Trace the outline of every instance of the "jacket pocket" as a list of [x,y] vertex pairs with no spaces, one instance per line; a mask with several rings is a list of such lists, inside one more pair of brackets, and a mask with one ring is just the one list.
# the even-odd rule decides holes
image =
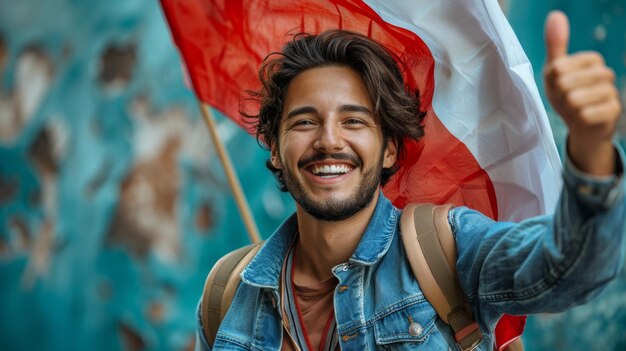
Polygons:
[[448,345],[436,326],[436,312],[426,300],[422,300],[417,302],[395,310],[377,319],[374,323],[375,340],[379,349],[406,350],[424,349],[431,350],[448,350]]

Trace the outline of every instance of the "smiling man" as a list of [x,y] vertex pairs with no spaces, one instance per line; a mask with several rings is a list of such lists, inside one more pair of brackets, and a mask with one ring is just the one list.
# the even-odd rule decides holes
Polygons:
[[278,140],[272,147],[272,166],[281,171],[286,187],[303,210],[301,214],[316,222],[321,221],[329,223],[347,220],[360,213],[367,207],[371,207],[381,181],[382,170],[394,166],[396,158],[395,142],[384,138],[378,122],[374,116],[373,109],[366,87],[356,72],[344,66],[329,65],[309,69],[296,76],[292,81],[286,94]]
[[[404,151],[404,140],[421,138],[423,115],[417,94],[406,90],[396,61],[383,47],[362,35],[338,30],[315,35],[298,35],[284,47],[283,52],[267,59],[261,70],[262,90],[255,95],[262,104],[258,115],[249,117],[256,123],[258,136],[270,149],[271,157],[266,166],[275,174],[282,189],[290,192],[296,202],[296,212],[271,236],[241,274],[242,281],[212,345],[213,349],[270,350],[347,350],[404,349],[445,350],[458,348],[452,330],[441,321],[423,294],[409,266],[399,232],[400,213],[379,190],[396,170],[396,161]],[[598,54],[588,53],[567,56],[564,17],[557,13],[549,22],[546,85],[551,100],[570,128],[561,202],[554,215],[532,218],[520,223],[500,223],[466,207],[453,208],[447,216],[456,240],[458,277],[484,336],[477,348],[491,351],[495,324],[502,315],[561,311],[594,297],[619,271],[623,255],[621,251],[625,214],[621,153],[611,142],[621,108],[611,72]],[[199,319],[197,349],[210,349]]]

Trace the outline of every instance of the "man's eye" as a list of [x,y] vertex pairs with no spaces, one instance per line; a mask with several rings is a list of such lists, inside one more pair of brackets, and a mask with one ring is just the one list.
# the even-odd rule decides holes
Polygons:
[[308,119],[304,119],[302,120],[294,121],[293,125],[292,123],[292,128],[296,128],[301,127],[299,128],[305,127],[309,127],[314,125],[314,122]]
[[361,120],[359,119],[353,118],[351,119],[347,119],[345,123],[351,125],[355,125],[361,124],[365,123]]
[[314,124],[309,120],[300,120],[295,123],[295,125],[309,125]]

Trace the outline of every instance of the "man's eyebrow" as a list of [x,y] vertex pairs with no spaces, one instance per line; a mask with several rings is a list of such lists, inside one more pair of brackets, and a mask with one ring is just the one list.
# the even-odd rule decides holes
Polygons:
[[286,119],[289,119],[297,115],[303,114],[314,113],[312,114],[317,113],[317,111],[314,107],[310,106],[305,106],[294,109],[287,114]]
[[[338,112],[359,112],[368,114],[372,116],[372,112],[366,107],[361,105],[348,104],[339,106]],[[303,114],[314,114],[318,113],[317,108],[310,106],[304,106],[295,109],[289,112],[286,117],[287,120],[298,115]]]
[[338,110],[338,112],[360,112],[372,115],[372,112],[367,107],[360,105],[356,105],[349,104],[345,105],[342,105]]

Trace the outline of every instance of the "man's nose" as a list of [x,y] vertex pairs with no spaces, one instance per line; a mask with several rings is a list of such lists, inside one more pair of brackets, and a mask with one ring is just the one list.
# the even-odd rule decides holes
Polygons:
[[319,150],[327,152],[337,151],[343,149],[344,145],[344,141],[342,136],[341,129],[337,126],[333,124],[324,124],[320,130],[318,137],[314,143],[314,147]]

